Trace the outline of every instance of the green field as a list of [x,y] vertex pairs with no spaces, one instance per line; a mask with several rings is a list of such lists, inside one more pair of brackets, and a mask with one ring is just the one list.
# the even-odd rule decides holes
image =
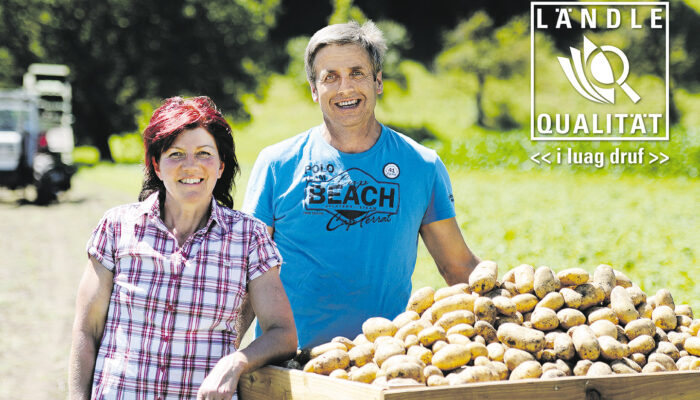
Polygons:
[[[678,303],[687,303],[700,310],[700,288],[693,279],[700,271],[699,253],[700,187],[696,180],[678,177],[658,179],[643,177],[547,172],[527,172],[503,170],[476,171],[463,169],[458,165],[449,165],[458,213],[457,217],[468,245],[480,258],[498,261],[501,273],[524,262],[535,266],[546,265],[558,270],[570,267],[581,267],[591,272],[599,263],[606,263],[624,272],[650,295],[662,287],[670,289]],[[102,164],[94,168],[81,170],[77,178],[136,195],[139,189],[141,169],[135,165],[130,166]],[[427,251],[421,247],[413,279],[414,287],[429,285],[436,287],[445,285]],[[241,205],[250,165],[244,165],[234,204]]]
[[[692,279],[700,273],[700,186],[697,179],[700,153],[700,129],[679,127],[675,128],[670,143],[643,144],[648,150],[665,152],[673,158],[666,164],[597,168],[593,166],[537,166],[527,158],[536,151],[552,151],[557,144],[530,143],[527,131],[485,132],[468,128],[472,115],[459,116],[454,107],[435,96],[425,99],[426,107],[410,107],[419,93],[429,93],[438,81],[413,63],[403,63],[408,79],[406,90],[394,83],[386,83],[387,92],[378,105],[377,116],[382,121],[394,125],[440,132],[428,145],[436,148],[446,162],[452,181],[457,209],[457,217],[468,245],[481,259],[492,259],[499,263],[501,273],[522,263],[551,266],[554,270],[580,266],[590,272],[603,262],[626,273],[650,295],[661,288],[670,288],[678,303],[685,302],[700,310],[700,289]],[[243,102],[252,119],[248,123],[233,123],[237,154],[243,172],[236,182],[235,205],[241,206],[251,165],[262,148],[322,122],[318,106],[311,101],[303,82],[284,76],[273,76],[261,97],[245,96]],[[79,178],[137,195],[141,180],[141,166],[100,164],[96,167],[80,170]],[[413,279],[414,287],[445,285],[427,251],[421,246]],[[461,86],[458,76],[453,85],[445,85],[441,90],[462,108],[469,107],[468,81]],[[616,145],[612,143],[576,144],[578,150],[610,152]],[[461,127],[446,134],[447,126]],[[139,149],[139,144],[130,143],[128,148]],[[618,146],[623,149],[636,147],[626,144]],[[689,97],[686,106],[698,99]]]

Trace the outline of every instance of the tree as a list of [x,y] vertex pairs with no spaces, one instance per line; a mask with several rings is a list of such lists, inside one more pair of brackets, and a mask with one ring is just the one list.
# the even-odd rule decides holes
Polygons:
[[[111,158],[107,141],[110,135],[136,128],[133,118],[136,100],[164,98],[175,95],[208,95],[227,113],[242,113],[239,94],[255,89],[266,70],[267,55],[266,48],[268,31],[275,23],[279,0],[264,0],[257,2],[242,0],[155,0],[146,2],[134,0],[110,0],[95,2],[88,0],[29,0],[25,2],[14,1],[12,9],[3,7],[3,20],[19,20],[17,13],[30,13],[40,21],[39,32],[11,48],[14,65],[26,69],[25,63],[36,61],[66,64],[70,67],[74,96],[75,132],[80,141],[93,143],[105,158]],[[41,51],[23,55],[21,47],[35,42],[39,42]],[[3,60],[0,46],[0,63]]]
[[524,16],[515,17],[502,27],[496,29],[492,20],[484,11],[477,11],[471,18],[458,24],[456,28],[445,35],[444,44],[444,50],[436,57],[436,67],[440,70],[460,69],[475,75],[477,80],[476,96],[477,114],[477,125],[487,127],[491,124],[485,119],[483,100],[484,84],[488,75],[503,79],[508,78],[515,74],[524,74],[528,71],[529,57],[529,40],[528,22]]

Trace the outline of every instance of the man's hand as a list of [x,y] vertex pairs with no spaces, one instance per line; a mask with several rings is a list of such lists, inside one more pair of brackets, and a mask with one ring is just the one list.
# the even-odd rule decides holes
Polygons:
[[204,380],[197,393],[197,400],[228,400],[232,399],[237,387],[240,376],[244,368],[240,366],[245,364],[245,358],[241,353],[237,352],[220,359]]
[[470,250],[467,246],[455,218],[448,219],[437,221],[424,225],[420,229],[420,234],[429,252],[435,261],[439,271],[449,286],[458,283],[468,283],[469,276],[476,266],[481,261]]

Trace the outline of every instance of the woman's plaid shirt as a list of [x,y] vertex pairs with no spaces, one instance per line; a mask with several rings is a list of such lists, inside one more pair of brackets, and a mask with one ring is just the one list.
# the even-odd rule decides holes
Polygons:
[[97,356],[93,381],[92,397],[99,399],[193,399],[204,378],[220,358],[235,351],[236,332],[234,326],[249,282],[283,261],[262,222],[243,213],[218,205],[213,199],[210,217],[205,227],[197,231],[181,247],[160,218],[160,208],[157,193],[142,202],[121,206],[108,211],[98,225],[88,243],[87,252],[113,273],[113,288],[103,336]]

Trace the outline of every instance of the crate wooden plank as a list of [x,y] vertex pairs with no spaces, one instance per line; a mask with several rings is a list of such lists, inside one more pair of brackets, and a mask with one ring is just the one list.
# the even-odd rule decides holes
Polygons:
[[304,399],[313,400],[382,400],[382,389],[375,386],[332,378],[317,374],[307,373],[297,370],[291,370],[273,366],[267,366],[256,371],[242,376],[238,388],[238,395],[241,400],[269,400],[273,399],[290,400]]
[[669,372],[639,375],[615,375],[600,377],[569,377],[554,379],[531,380],[519,382],[500,381],[438,388],[392,389],[384,391],[384,400],[417,400],[421,399],[440,400],[512,400],[516,399],[543,400],[569,399],[604,400],[649,400],[653,399],[676,400],[700,400],[700,371],[692,372]]
[[328,399],[339,400],[470,400],[513,400],[517,399],[538,400],[569,399],[604,400],[649,400],[653,399],[692,400],[700,400],[700,372],[669,372],[639,375],[615,375],[603,377],[568,377],[564,378],[515,382],[499,381],[447,387],[386,389],[375,386],[341,380],[295,370],[290,370],[277,367],[265,367],[251,374],[244,375],[241,379],[239,387],[239,395],[242,400],[276,399],[289,400],[305,399],[316,400]]

